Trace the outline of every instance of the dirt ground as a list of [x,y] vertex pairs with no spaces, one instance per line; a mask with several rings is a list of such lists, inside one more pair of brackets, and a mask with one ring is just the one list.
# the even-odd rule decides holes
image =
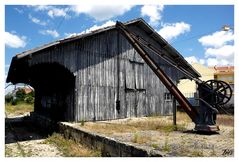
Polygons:
[[[123,142],[129,143],[148,150],[160,150],[168,156],[185,157],[185,156],[198,157],[234,157],[234,117],[230,116],[222,115],[218,117],[218,121],[220,129],[219,134],[204,135],[206,134],[197,134],[191,130],[194,128],[194,124],[183,114],[179,114],[177,124],[178,124],[177,131],[172,125],[172,116],[161,116],[136,118],[122,119],[110,121],[72,123],[77,127],[103,135],[111,137]],[[27,123],[23,123],[19,124],[18,122],[10,125],[6,123],[5,142],[5,157],[59,157],[64,155],[56,146],[46,142],[45,141],[48,135]],[[17,134],[17,140],[15,135],[15,134]]]
[[178,156],[183,157],[187,156],[194,157],[234,157],[234,136],[233,117],[223,116],[219,116],[220,120],[220,130],[218,133],[209,135],[203,134],[196,134],[192,129],[194,128],[194,124],[187,119],[183,122],[182,120],[178,122],[178,130],[174,132],[172,125],[172,117],[168,116],[169,117],[147,117],[137,118],[123,119],[111,121],[93,122],[78,123],[74,125],[83,129],[105,135],[114,138],[118,140],[136,145],[143,148],[163,151],[166,155],[171,156]]
[[44,139],[40,139],[42,140],[30,140],[22,142],[19,142],[19,144],[15,143],[7,144],[5,145],[6,149],[5,148],[6,153],[6,157],[60,157],[61,155],[61,154],[55,146],[47,144],[44,144]]
[[51,132],[41,129],[32,122],[29,117],[25,116],[26,117],[18,116],[19,117],[7,118],[5,122],[6,123],[5,130],[5,156],[8,157],[101,157],[101,152],[97,150],[94,150],[85,146],[78,142],[76,142],[70,139],[65,139],[63,135],[56,132]]

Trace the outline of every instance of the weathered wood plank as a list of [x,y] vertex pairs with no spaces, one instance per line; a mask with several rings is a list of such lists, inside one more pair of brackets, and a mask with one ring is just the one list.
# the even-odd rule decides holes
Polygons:
[[[119,35],[119,49],[117,49],[117,32],[113,29],[112,31],[106,32],[89,37],[76,42],[68,43],[55,47],[44,50],[38,54],[34,55],[34,59],[29,60],[30,65],[32,66],[36,64],[57,62],[65,67],[76,75],[75,87],[76,91],[73,90],[66,99],[69,104],[69,110],[67,110],[68,118],[72,118],[77,121],[84,120],[103,120],[158,114],[169,114],[172,110],[172,106],[164,101],[164,93],[167,92],[165,87],[153,72],[122,35]],[[151,56],[156,60],[175,83],[183,75],[154,54],[150,53]],[[119,93],[120,107],[120,114],[117,113],[116,108],[117,93]],[[119,61],[119,77],[117,71],[117,61]],[[132,92],[127,92],[126,88],[133,90]],[[138,28],[136,32],[142,32]],[[75,104],[71,103],[75,100]],[[157,42],[153,41],[154,45]],[[145,33],[142,34],[146,37]],[[119,84],[119,90],[117,89]]]
[[129,61],[125,61],[125,65],[126,73],[125,71],[126,75],[126,88],[133,89],[135,89],[135,68],[134,64],[133,64]]
[[145,89],[144,84],[144,64],[137,64],[137,63],[133,66],[135,66],[135,73],[134,71],[135,75],[135,79],[136,89]]
[[142,117],[146,115],[146,105],[145,101],[146,103],[146,98],[145,91],[141,91],[143,92],[137,92],[136,95],[137,95],[136,97],[137,103],[136,107],[137,113],[137,117]]

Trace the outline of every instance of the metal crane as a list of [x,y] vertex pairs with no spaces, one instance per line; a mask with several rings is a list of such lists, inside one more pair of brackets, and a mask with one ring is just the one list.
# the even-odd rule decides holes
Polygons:
[[[216,123],[216,114],[218,113],[218,109],[229,101],[232,95],[232,90],[229,84],[223,81],[217,80],[209,80],[205,82],[199,79],[194,77],[188,72],[184,69],[174,63],[163,54],[160,50],[143,38],[129,30],[127,26],[122,23],[117,21],[116,26],[117,30],[124,36],[135,49],[138,53],[144,60],[158,77],[161,81],[175,98],[195,124],[195,130],[199,132],[214,132],[219,131],[219,127]],[[191,79],[195,81],[198,86],[199,98],[198,97],[199,103],[199,107],[198,109],[192,106],[189,102],[172,81],[145,49],[145,48],[158,56],[165,61],[179,70]]]

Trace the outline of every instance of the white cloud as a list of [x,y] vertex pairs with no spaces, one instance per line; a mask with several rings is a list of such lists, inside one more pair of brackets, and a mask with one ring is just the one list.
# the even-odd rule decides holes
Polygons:
[[188,56],[190,57],[185,57],[185,59],[188,63],[192,64],[195,63],[199,63],[203,65],[203,63],[204,65],[206,61],[204,60],[206,59],[200,59],[194,56]]
[[207,48],[205,53],[206,57],[214,56],[216,57],[225,58],[229,58],[234,56],[234,46],[232,45],[225,45],[219,48]]
[[84,14],[93,18],[97,21],[104,21],[111,18],[121,15],[130,10],[133,6],[131,5],[115,5],[111,4],[105,5],[96,5],[88,4],[85,4],[81,5],[74,5],[65,7],[59,6],[45,5],[41,5],[27,6],[33,8],[35,12],[40,12],[38,11],[45,12],[46,12],[49,17],[53,18],[57,17],[61,17],[70,18],[69,12],[72,12],[76,14],[77,16],[81,14]]
[[34,17],[29,14],[29,19],[34,23],[39,25],[46,26],[47,24],[47,23],[38,19]]
[[97,30],[103,28],[110,26],[116,25],[115,24],[115,22],[110,20],[108,21],[107,22],[103,24],[98,26],[96,25],[93,26],[79,33],[65,33],[63,34],[67,37],[70,37],[79,35],[89,33],[89,32]]
[[218,65],[218,60],[215,58],[208,58],[207,61],[207,65],[210,66],[214,66]]
[[24,36],[18,36],[18,35],[7,32],[5,32],[4,35],[5,44],[7,47],[14,48],[24,48],[26,45],[26,37]]
[[52,18],[59,17],[63,17],[67,18],[71,17],[66,13],[69,11],[69,8],[67,7],[52,6],[50,5],[34,5],[32,6],[28,6],[32,8],[33,8],[35,12],[37,12],[41,11],[42,12],[46,12],[48,16]]
[[209,46],[214,47],[219,47],[224,45],[234,40],[234,34],[230,31],[218,31],[212,34],[213,35],[208,35],[204,36],[197,40],[204,46],[207,47]]
[[88,29],[80,33],[88,33],[92,31],[97,30],[101,28],[105,28],[106,27],[115,25],[115,22],[110,20],[105,23],[99,26],[95,25]]
[[44,11],[48,10],[52,8],[52,6],[46,5],[31,5],[27,7],[31,7],[36,11]]
[[204,48],[205,52],[205,58],[207,58],[207,65],[210,66],[215,66],[215,65],[219,66],[234,65],[234,46],[232,43],[234,39],[234,34],[231,32],[233,31],[218,31],[208,35],[204,36],[199,39],[198,40]]
[[71,16],[67,15],[68,8],[53,8],[47,11],[49,12],[47,13],[51,18],[58,17],[63,17],[68,18]]
[[176,38],[178,36],[185,33],[190,31],[191,27],[191,25],[184,22],[179,22],[175,23],[169,24],[164,24],[162,30],[161,28],[158,32],[162,37],[168,41],[169,41]]
[[[203,58],[205,59],[200,59],[194,56],[185,57],[185,59],[188,63],[192,64],[193,63],[199,63],[203,65],[212,66],[224,66],[233,65],[234,59],[234,55],[233,46],[231,47],[222,47],[222,49],[216,49],[212,48],[211,50],[208,50],[213,53],[212,55],[208,55],[208,57]],[[227,51],[231,51],[232,52],[228,52],[228,55],[225,55],[223,51],[223,50]],[[218,53],[220,54],[217,54]]]
[[117,16],[122,15],[126,12],[130,10],[133,7],[130,5],[117,5],[110,4],[106,5],[77,5],[71,6],[71,11],[72,11],[78,15],[80,14],[84,14],[88,15],[98,21],[103,21]]
[[148,16],[150,19],[150,24],[154,26],[158,25],[160,20],[161,20],[162,16],[162,12],[164,8],[164,6],[162,5],[144,5],[141,9],[141,15],[144,16]]
[[234,60],[234,56],[232,54],[232,56],[227,58],[223,57],[210,57],[202,59],[199,59],[194,56],[185,57],[186,61],[191,64],[194,63],[199,63],[203,65],[203,64],[209,66],[209,67],[212,66],[224,66],[233,65],[234,63],[233,64]]
[[59,37],[59,33],[55,30],[40,30],[39,33],[43,35],[49,35],[55,38]]
[[204,64],[206,63],[205,59],[199,59],[199,63],[203,65]]
[[64,33],[65,37],[68,37],[66,38],[76,36],[80,34],[81,33]]
[[234,64],[234,46],[232,45],[225,45],[219,48],[207,48],[205,52],[205,55],[207,59],[208,66],[214,66],[214,64],[219,66],[223,66],[232,65]]
[[14,10],[16,10],[19,14],[23,14],[24,13],[23,10],[22,10],[18,8],[14,8]]
[[190,57],[185,57],[185,59],[188,63],[192,64],[193,63],[197,63],[198,61],[198,59],[194,56],[188,56]]

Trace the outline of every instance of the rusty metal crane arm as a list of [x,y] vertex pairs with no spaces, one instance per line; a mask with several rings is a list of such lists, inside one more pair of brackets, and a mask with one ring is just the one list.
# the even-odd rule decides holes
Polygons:
[[137,39],[136,39],[132,36],[130,32],[127,28],[123,23],[117,21],[116,26],[116,27],[119,31],[129,42],[135,49],[138,53],[144,60],[158,77],[166,87],[177,100],[182,107],[192,120],[195,123],[197,123],[198,117],[198,113],[184,96],[174,84],[172,81],[165,73],[160,67],[150,56],[141,46]]

